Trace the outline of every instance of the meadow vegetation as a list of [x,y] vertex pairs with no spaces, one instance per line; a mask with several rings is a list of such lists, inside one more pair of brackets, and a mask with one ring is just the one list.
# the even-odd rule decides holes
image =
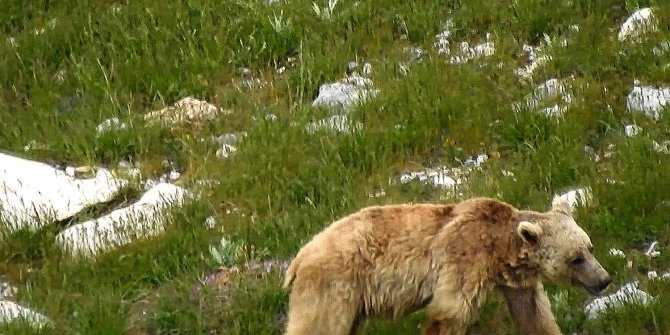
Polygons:
[[[227,294],[211,292],[192,298],[192,289],[207,272],[252,260],[288,259],[314,234],[335,219],[366,205],[403,202],[454,201],[475,195],[497,197],[523,209],[547,210],[553,196],[579,186],[592,188],[594,204],[579,207],[575,216],[594,241],[595,253],[615,279],[609,293],[634,279],[657,300],[645,307],[628,306],[588,320],[583,307],[591,299],[583,289],[548,285],[558,322],[565,334],[670,334],[670,281],[647,279],[647,271],[670,271],[670,155],[653,147],[669,138],[670,113],[655,120],[626,109],[626,99],[636,79],[643,85],[670,86],[670,51],[659,53],[652,50],[670,39],[670,5],[660,0],[378,1],[314,1],[262,0],[16,1],[2,1],[0,16],[0,150],[27,158],[62,165],[96,165],[116,169],[121,161],[135,162],[150,179],[176,168],[182,175],[175,183],[189,189],[200,188],[201,197],[174,211],[165,233],[89,259],[73,259],[58,249],[53,237],[68,225],[134,202],[141,194],[139,185],[130,185],[115,202],[89,210],[66,222],[52,222],[39,231],[18,231],[0,240],[0,273],[18,289],[16,300],[48,316],[54,325],[41,330],[19,323],[1,325],[4,334],[125,334],[138,302],[151,307],[140,317],[147,326],[146,334],[281,334],[288,295],[280,288],[281,270],[260,277],[243,274],[231,281]],[[348,122],[362,124],[354,130],[305,132],[305,125],[339,112],[312,105],[321,85],[345,78],[350,61],[371,65],[370,77],[379,93],[347,111]],[[231,111],[211,122],[168,128],[146,122],[141,115],[172,104],[188,95]],[[454,167],[482,153],[489,158],[454,191],[417,182],[394,182],[402,172],[443,165]],[[572,100],[563,116],[553,118],[526,107],[514,112],[513,104],[523,101],[537,86],[552,78],[570,81]],[[456,55],[460,42],[495,42],[495,53],[459,64],[449,63],[450,55],[440,54],[434,43],[451,18],[450,49]],[[636,9],[651,6],[660,27],[635,44],[616,39],[621,25]],[[493,296],[470,334],[516,334],[499,296]],[[423,311],[397,321],[370,323],[365,334],[405,334],[417,332]],[[547,44],[552,58],[524,81],[514,72],[528,62],[522,46]],[[211,136],[243,132],[247,134],[229,158],[218,158]],[[216,260],[209,251],[223,239],[241,244],[240,251]],[[117,118],[129,126],[99,135],[95,127],[109,118]],[[634,123],[644,129],[636,136],[626,136],[624,126]],[[656,240],[661,255],[651,259],[643,253]],[[632,262],[608,254],[610,247],[621,249]],[[210,230],[204,223],[210,215],[216,219],[217,226]],[[200,180],[215,180],[213,187],[198,187]],[[596,160],[584,150],[586,145],[601,158]],[[413,60],[414,48],[421,48],[423,54]],[[370,197],[382,188],[384,195]]]

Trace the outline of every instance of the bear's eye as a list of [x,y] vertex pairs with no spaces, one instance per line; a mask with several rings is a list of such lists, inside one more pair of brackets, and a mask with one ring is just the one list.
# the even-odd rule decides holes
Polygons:
[[585,258],[581,255],[579,255],[570,262],[574,265],[578,265],[582,264],[585,260]]

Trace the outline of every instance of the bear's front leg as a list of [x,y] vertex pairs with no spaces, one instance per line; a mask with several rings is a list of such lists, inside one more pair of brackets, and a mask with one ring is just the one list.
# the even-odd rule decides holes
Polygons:
[[556,322],[552,312],[550,302],[540,282],[537,285],[529,288],[516,288],[502,287],[500,288],[505,298],[510,313],[521,333],[525,335],[537,334],[556,335],[563,335]]
[[424,328],[421,335],[465,335],[466,330],[463,326],[458,326],[458,323],[451,322],[447,320],[435,321],[437,320],[431,320]]
[[423,335],[464,335],[474,316],[478,312],[482,302],[485,298],[486,292],[478,285],[468,282],[457,274],[445,273],[440,278],[433,293],[433,299],[428,305],[426,310],[429,321],[423,331]]

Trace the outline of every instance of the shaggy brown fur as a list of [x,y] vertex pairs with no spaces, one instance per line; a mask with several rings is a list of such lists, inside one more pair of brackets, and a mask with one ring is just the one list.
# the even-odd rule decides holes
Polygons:
[[[513,318],[524,334],[561,334],[552,314],[549,302],[541,284],[543,276],[559,280],[581,278],[583,285],[593,292],[603,289],[609,281],[607,273],[590,254],[590,241],[572,219],[569,207],[563,206],[546,213],[519,210],[506,203],[491,198],[475,198],[452,204],[406,204],[367,207],[335,222],[318,234],[300,250],[286,272],[284,287],[291,288],[286,335],[358,334],[365,320],[372,317],[394,319],[425,307],[429,318],[423,334],[464,334],[491,290],[497,287],[502,290]],[[568,263],[575,257],[583,257],[586,261],[579,267]]]

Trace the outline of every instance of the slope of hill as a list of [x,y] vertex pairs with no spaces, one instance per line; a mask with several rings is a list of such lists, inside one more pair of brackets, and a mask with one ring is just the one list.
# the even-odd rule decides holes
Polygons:
[[[644,298],[641,304],[627,303],[589,318],[591,298],[582,289],[548,285],[556,317],[565,334],[670,334],[670,247],[670,131],[670,5],[660,0],[385,1],[193,0],[83,1],[75,2],[3,2],[0,17],[0,148],[3,152],[0,178],[4,186],[0,270],[5,279],[0,310],[40,314],[25,324],[8,315],[1,327],[6,334],[281,334],[287,295],[279,286],[285,263],[312,235],[333,220],[362,206],[396,202],[451,201],[476,195],[498,197],[521,208],[545,210],[555,195],[588,195],[576,207],[578,221],[593,238],[596,255],[615,278],[608,295],[622,288]],[[471,334],[515,333],[504,305],[494,295]],[[396,322],[371,322],[367,334],[403,334],[415,332],[424,315],[420,312]],[[34,209],[52,202],[51,211]],[[101,240],[102,228],[112,236]]]

